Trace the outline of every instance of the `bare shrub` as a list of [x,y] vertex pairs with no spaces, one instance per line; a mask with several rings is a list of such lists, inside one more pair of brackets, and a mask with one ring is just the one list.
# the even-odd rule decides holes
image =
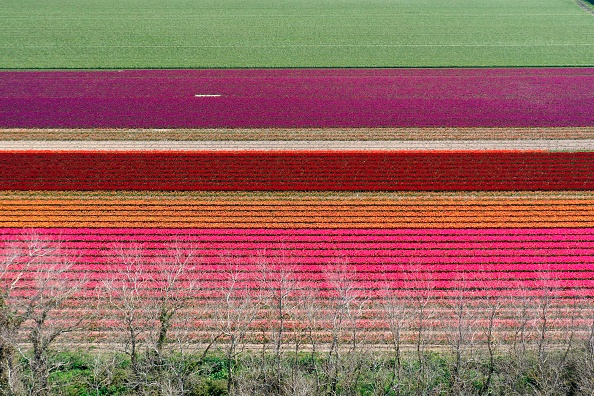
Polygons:
[[474,346],[476,336],[474,327],[477,321],[476,314],[469,306],[469,302],[470,292],[467,286],[467,277],[463,268],[456,268],[456,278],[455,278],[452,285],[451,295],[447,297],[447,304],[444,304],[445,309],[451,312],[452,316],[449,320],[449,324],[445,324],[446,330],[446,337],[450,346],[453,359],[451,370],[451,391],[455,394],[469,393],[464,372],[467,368],[467,365],[472,358],[472,349]]
[[219,340],[223,342],[222,349],[228,371],[227,382],[227,391],[229,395],[233,394],[236,386],[235,369],[235,361],[238,355],[245,350],[246,339],[253,330],[252,325],[257,318],[261,310],[264,297],[262,288],[252,289],[245,289],[245,282],[241,280],[243,271],[241,267],[242,259],[228,255],[220,258],[224,265],[224,280],[219,283],[220,287],[211,297],[213,303],[212,312],[214,324],[214,333],[213,340]]
[[[0,379],[8,394],[17,394],[20,388],[37,395],[49,395],[51,390],[48,380],[51,371],[55,368],[49,360],[49,354],[57,339],[64,335],[84,328],[93,314],[88,307],[78,305],[77,300],[84,301],[88,296],[87,278],[84,273],[73,273],[72,268],[78,258],[62,249],[59,241],[44,240],[38,234],[30,233],[19,236],[19,240],[4,247],[0,267],[0,278],[2,293],[0,300],[0,349],[2,357],[0,364]],[[73,307],[78,316],[72,317],[65,316],[63,309]],[[26,367],[20,367],[16,362],[16,353],[26,363]]]
[[[114,270],[110,272],[110,277],[103,282],[103,291],[109,303],[109,308],[113,315],[110,319],[115,321],[114,328],[122,330],[115,332],[116,340],[122,347],[123,352],[129,356],[132,370],[131,387],[138,392],[147,392],[152,389],[169,394],[183,394],[190,368],[185,366],[183,357],[189,350],[191,340],[187,331],[191,326],[188,315],[196,300],[195,294],[201,286],[199,273],[196,269],[196,250],[193,246],[185,247],[177,240],[169,244],[165,244],[160,252],[150,254],[140,245],[114,247],[112,258]],[[173,362],[171,358],[171,352],[175,352],[182,357]],[[178,323],[186,326],[175,326]],[[176,331],[172,333],[174,326]]]
[[369,300],[357,287],[357,272],[354,266],[350,264],[347,258],[337,255],[332,263],[327,266],[325,274],[327,279],[330,308],[329,317],[325,320],[329,321],[330,343],[324,361],[324,368],[322,374],[322,388],[329,394],[336,394],[339,385],[345,389],[355,389],[363,369],[362,362],[359,358],[364,354],[364,348],[367,334],[358,324],[363,318],[363,314],[369,306]]
[[388,382],[383,385],[382,389],[390,391],[397,395],[401,395],[402,389],[403,372],[402,369],[403,360],[402,351],[403,347],[406,342],[404,338],[406,333],[410,332],[411,328],[411,324],[410,320],[412,313],[410,307],[410,303],[401,293],[401,288],[398,283],[401,278],[401,271],[396,278],[392,275],[390,279],[384,274],[386,284],[381,297],[381,312],[383,320],[388,330],[388,342],[391,348],[394,361]]
[[[260,318],[264,323],[261,329],[265,332],[262,342],[262,357],[271,352],[273,361],[269,371],[262,371],[262,382],[267,387],[261,391],[270,394],[285,394],[287,388],[292,388],[291,383],[296,377],[295,367],[286,364],[289,353],[293,353],[293,359],[296,359],[299,353],[302,341],[299,335],[300,322],[302,309],[300,305],[301,290],[301,282],[297,279],[293,268],[295,259],[291,251],[281,244],[278,249],[271,251],[260,251],[255,259],[255,265],[260,273],[258,278],[262,307]],[[272,349],[268,351],[267,344],[271,345]]]

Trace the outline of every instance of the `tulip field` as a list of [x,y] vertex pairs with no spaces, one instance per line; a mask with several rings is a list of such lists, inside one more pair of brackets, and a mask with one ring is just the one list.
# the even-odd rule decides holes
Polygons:
[[585,190],[594,188],[594,152],[567,153],[521,152],[368,152],[248,152],[143,153],[35,152],[12,152],[0,154],[1,163],[0,168],[0,188],[7,190],[149,190],[280,191],[292,190],[309,191],[329,190],[334,191],[404,191],[543,190]]
[[[151,395],[412,395],[587,394],[594,386],[594,142],[594,8],[589,0],[409,0],[363,1],[171,0],[117,1],[53,0],[45,2],[7,0],[0,7],[0,394],[49,396],[54,394]],[[85,363],[65,363],[59,353],[75,351]],[[86,381],[59,374],[78,366]]]
[[[462,297],[473,325],[483,328],[490,309],[497,305],[497,318],[492,324],[499,338],[511,337],[524,319],[531,324],[524,337],[537,337],[540,319],[538,308],[547,303],[552,311],[548,330],[553,337],[564,337],[566,330],[585,337],[591,324],[594,293],[594,228],[565,227],[561,228],[534,228],[534,223],[522,228],[284,228],[43,228],[28,228],[25,235],[22,228],[2,228],[1,241],[15,249],[29,249],[32,242],[43,245],[43,249],[57,248],[37,263],[16,260],[8,269],[13,273],[23,273],[13,296],[26,296],[35,286],[37,266],[58,267],[65,257],[72,259],[67,272],[60,273],[60,281],[75,283],[85,279],[76,296],[61,309],[60,320],[77,320],[107,282],[135,282],[140,297],[148,302],[159,296],[175,263],[172,253],[176,249],[188,257],[187,268],[175,281],[176,294],[194,300],[186,306],[191,335],[205,342],[221,326],[212,310],[224,309],[224,297],[233,283],[235,297],[265,294],[272,300],[279,289],[286,291],[289,300],[300,303],[287,314],[287,331],[316,331],[323,342],[328,336],[323,330],[331,328],[332,310],[345,292],[363,309],[354,319],[365,331],[366,342],[384,343],[390,328],[384,313],[386,301],[399,304],[411,314],[421,298],[431,311],[431,341],[438,344],[445,341],[453,311],[448,313],[448,307],[456,307]],[[91,333],[81,335],[84,342],[90,335],[108,342],[116,330],[113,326],[118,313],[105,301]],[[253,331],[250,340],[257,343],[257,332],[274,324],[263,322],[270,314],[263,305],[257,319],[249,323]],[[306,302],[329,312],[317,317],[315,323],[309,322]],[[405,342],[414,342],[415,320],[408,318]],[[522,307],[527,310],[522,317],[514,317]]]
[[[254,315],[241,317],[246,342],[258,344],[280,319],[272,308],[282,302],[293,308],[283,314],[283,330],[295,337],[310,332],[310,342],[329,342],[337,313],[349,312],[350,329],[365,329],[363,339],[379,348],[388,341],[394,306],[407,314],[401,342],[410,346],[421,341],[444,346],[454,323],[455,307],[464,306],[466,321],[480,327],[475,339],[484,341],[486,329],[504,340],[522,333],[525,340],[537,340],[544,322],[552,342],[561,342],[567,334],[587,337],[594,315],[594,126],[594,73],[592,68],[549,68],[541,69],[399,69],[252,70],[8,72],[0,74],[0,109],[4,140],[0,146],[0,233],[6,264],[5,279],[22,298],[36,290],[35,279],[44,266],[50,269],[41,279],[77,284],[75,298],[65,301],[60,320],[78,320],[97,306],[101,314],[91,320],[92,328],[78,334],[75,340],[109,345],[117,341],[118,303],[131,289],[150,306],[165,290],[184,303],[174,328],[205,344],[230,332],[221,330],[225,320],[213,313],[245,309]],[[250,301],[248,307],[229,301]],[[552,310],[545,318],[539,307]]]
[[68,71],[7,71],[0,73],[0,126],[4,128],[115,129],[190,129],[223,128],[228,129],[329,128],[475,128],[587,127],[594,123],[591,105],[594,82],[592,67],[574,68],[555,67],[547,68],[535,68],[337,69],[251,69]]

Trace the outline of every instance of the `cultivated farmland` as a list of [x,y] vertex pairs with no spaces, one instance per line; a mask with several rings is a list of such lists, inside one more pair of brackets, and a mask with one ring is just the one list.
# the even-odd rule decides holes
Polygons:
[[327,1],[305,0],[202,0],[198,2],[190,0],[108,0],[91,2],[79,0],[54,0],[41,2],[29,0],[4,0],[0,6],[0,68],[140,68],[349,67],[594,66],[594,21],[591,14],[572,0],[404,0]]
[[419,395],[590,394],[594,386],[594,104],[593,8],[582,0],[310,1],[71,0],[5,1],[0,5],[0,69],[0,124],[0,394],[20,395]]
[[334,128],[479,127],[591,127],[594,123],[592,104],[594,100],[594,68],[527,68],[499,69],[379,69],[183,70],[179,71],[143,70],[99,72],[95,71],[0,72],[0,127],[7,128],[246,128]]

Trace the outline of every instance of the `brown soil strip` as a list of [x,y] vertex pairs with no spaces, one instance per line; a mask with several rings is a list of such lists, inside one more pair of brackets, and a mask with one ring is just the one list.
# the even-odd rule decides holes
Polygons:
[[88,201],[99,200],[107,202],[124,200],[128,203],[152,201],[169,205],[173,200],[182,203],[193,200],[211,204],[217,201],[232,202],[242,206],[247,200],[255,203],[270,204],[270,201],[295,201],[302,204],[307,204],[309,200],[318,201],[335,201],[343,205],[369,200],[375,203],[383,201],[392,202],[398,201],[404,204],[411,202],[417,204],[422,201],[439,202],[450,200],[470,204],[469,200],[478,205],[484,204],[488,200],[535,200],[539,203],[547,202],[562,203],[570,203],[576,201],[594,201],[594,191],[519,191],[487,192],[483,191],[469,192],[338,192],[331,191],[317,192],[276,192],[272,191],[256,192],[179,191],[4,191],[0,191],[0,199],[10,201],[25,199],[32,202],[36,199],[40,202],[59,199]]
[[545,139],[594,139],[594,127],[552,127],[550,128],[330,128],[308,129],[0,129],[0,140],[116,140],[128,141],[143,140],[166,141],[199,141],[236,140],[240,141],[279,140],[329,140],[333,141],[400,140],[494,140]]

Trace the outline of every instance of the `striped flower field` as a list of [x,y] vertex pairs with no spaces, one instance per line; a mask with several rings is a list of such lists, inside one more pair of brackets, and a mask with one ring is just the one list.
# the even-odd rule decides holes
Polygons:
[[[589,336],[594,315],[594,186],[594,70],[570,69],[304,70],[174,71],[96,72],[0,72],[0,127],[4,128],[0,148],[0,235],[5,263],[21,251],[3,275],[6,283],[19,276],[14,289],[16,297],[31,294],[40,273],[83,285],[53,320],[74,321],[99,305],[100,315],[93,318],[93,328],[80,336],[81,342],[112,342],[120,324],[117,308],[101,295],[106,286],[133,284],[145,301],[157,300],[180,256],[187,266],[176,280],[175,293],[189,304],[182,309],[187,322],[176,324],[178,333],[189,329],[192,338],[207,342],[223,326],[223,313],[236,307],[228,301],[261,301],[249,323],[249,342],[263,342],[265,330],[278,325],[274,302],[283,294],[291,307],[281,321],[291,335],[315,334],[315,339],[330,341],[339,308],[349,303],[349,329],[363,329],[367,340],[378,346],[389,340],[395,307],[399,307],[406,342],[414,344],[422,334],[433,344],[446,344],[453,327],[460,326],[460,307],[464,305],[464,320],[481,340],[492,326],[503,342],[519,335],[534,341],[543,336],[543,319],[552,340]],[[67,271],[54,271],[66,258],[71,262]],[[31,245],[43,253],[31,262]]]

